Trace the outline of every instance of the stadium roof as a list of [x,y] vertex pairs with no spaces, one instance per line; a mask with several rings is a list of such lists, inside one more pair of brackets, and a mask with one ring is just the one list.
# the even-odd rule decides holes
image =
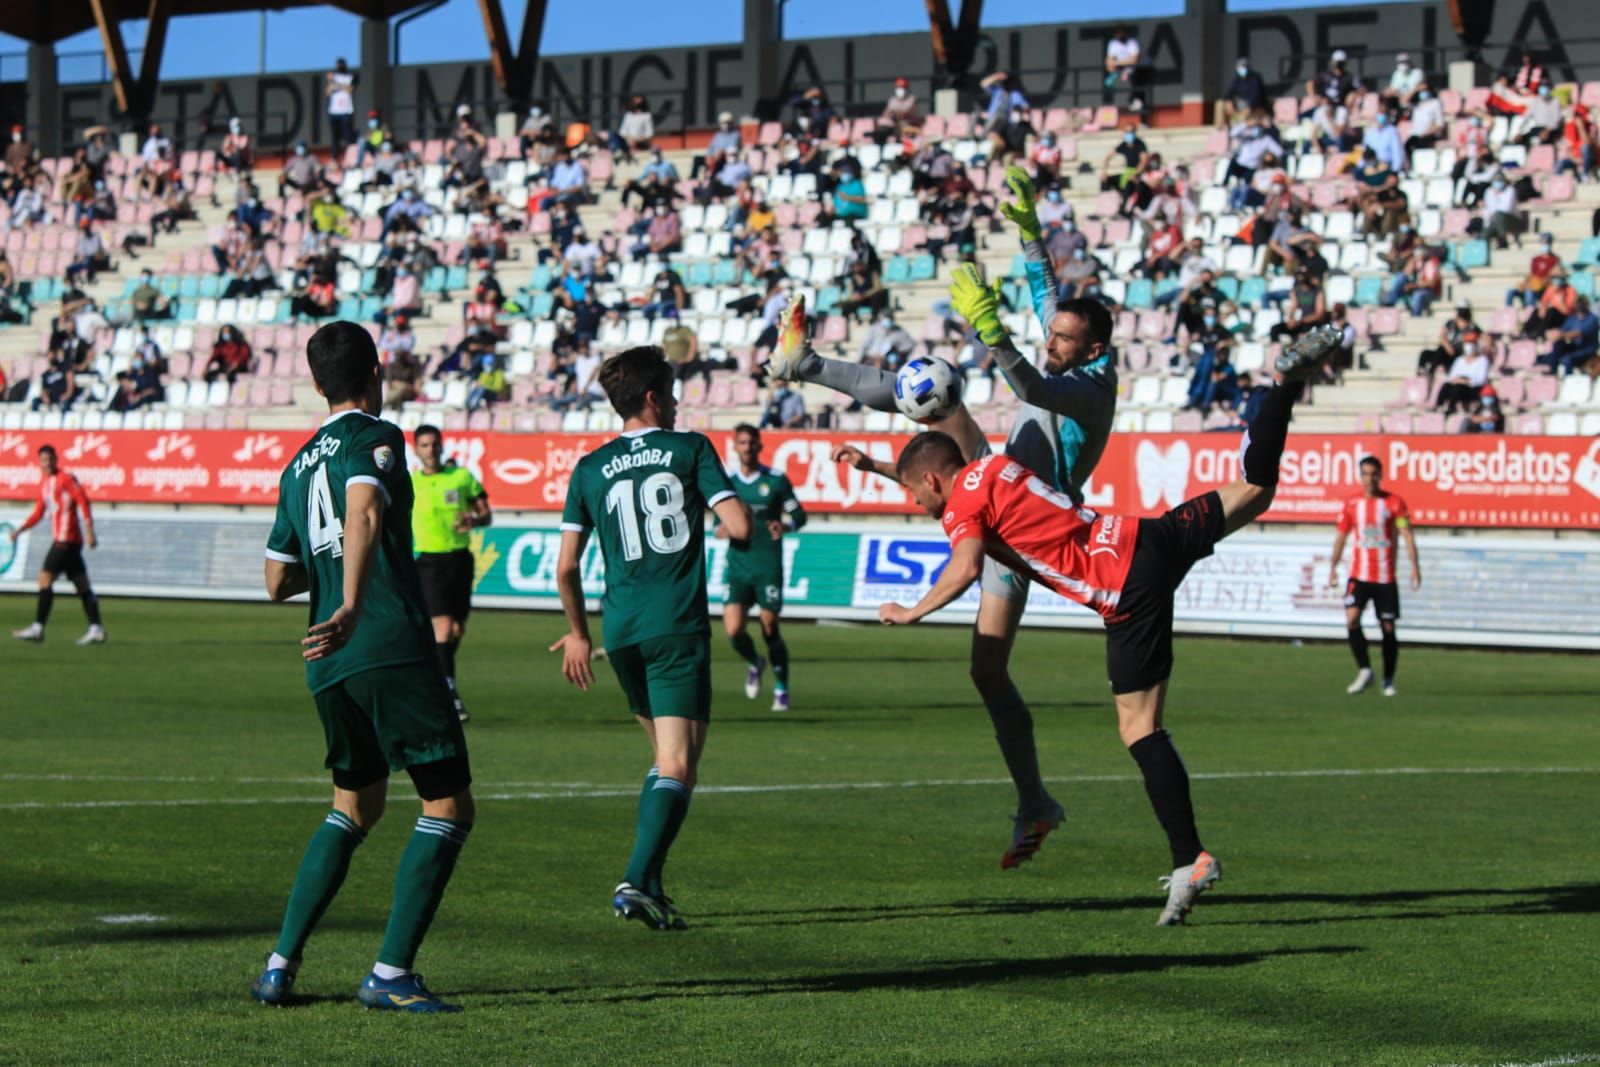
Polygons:
[[[50,44],[96,26],[94,4],[88,0],[3,0],[0,4],[0,32],[38,44]],[[274,11],[308,7],[333,6],[363,17],[386,18],[424,6],[430,0],[166,0],[162,5],[170,16],[182,16],[267,10]],[[149,17],[153,6],[151,0],[97,0],[115,14],[116,21],[144,20]]]

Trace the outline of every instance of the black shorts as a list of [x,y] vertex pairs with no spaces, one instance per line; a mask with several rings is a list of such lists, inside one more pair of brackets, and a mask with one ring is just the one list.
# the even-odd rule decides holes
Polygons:
[[1400,603],[1398,583],[1375,583],[1351,579],[1347,583],[1345,595],[1345,605],[1356,609],[1358,618],[1370,601],[1373,605],[1379,622],[1392,622],[1400,618]]
[[52,576],[64,576],[74,581],[87,575],[86,566],[83,557],[83,546],[79,544],[60,542],[52,542],[40,570]]
[[1131,565],[1118,601],[1118,614],[1106,622],[1106,669],[1115,694],[1143,691],[1169,678],[1173,663],[1172,640],[1175,591],[1195,563],[1211,555],[1226,528],[1220,495],[1213,491],[1188,501],[1157,518],[1140,521]]
[[415,557],[429,616],[446,616],[464,622],[470,613],[475,564],[474,556],[470,550],[463,549],[446,553],[424,553]]

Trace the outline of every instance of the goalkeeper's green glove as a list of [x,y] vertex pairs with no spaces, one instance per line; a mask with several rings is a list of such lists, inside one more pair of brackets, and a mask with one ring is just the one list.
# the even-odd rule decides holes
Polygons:
[[1032,182],[1022,169],[1013,165],[1006,169],[1005,181],[1016,197],[1015,203],[1002,204],[1000,210],[1016,225],[1023,240],[1039,241],[1042,232],[1036,209],[1036,193]]
[[997,278],[993,289],[988,287],[975,265],[962,263],[955,268],[950,289],[951,304],[964,319],[971,324],[985,345],[993,347],[1005,341],[1010,334],[1000,320],[1000,282]]

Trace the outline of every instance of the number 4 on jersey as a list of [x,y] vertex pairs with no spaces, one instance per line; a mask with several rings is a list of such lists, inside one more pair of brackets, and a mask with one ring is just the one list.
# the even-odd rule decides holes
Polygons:
[[342,525],[334,507],[329,486],[327,466],[323,464],[318,466],[313,476],[308,497],[308,512],[307,527],[312,555],[329,550],[334,558],[342,557]]

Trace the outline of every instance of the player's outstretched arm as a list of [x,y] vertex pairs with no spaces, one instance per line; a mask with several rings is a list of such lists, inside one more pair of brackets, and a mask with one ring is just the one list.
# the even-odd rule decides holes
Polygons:
[[876,460],[861,449],[852,445],[835,445],[831,457],[834,462],[847,464],[858,470],[876,474],[898,484],[902,484],[895,464]]
[[344,647],[353,634],[363,612],[367,586],[380,537],[385,505],[382,485],[353,480],[345,488],[346,510],[343,525],[343,583],[341,604],[326,621],[312,626],[302,643],[304,659],[310,661],[323,659]]
[[562,653],[562,671],[565,678],[584,692],[595,681],[590,661],[592,647],[581,577],[581,560],[588,535],[587,531],[564,530],[557,565],[556,580],[561,603],[570,627],[569,632],[550,646],[549,651]]
[[780,320],[779,338],[766,368],[777,380],[795,380],[822,385],[844,394],[875,410],[892,412],[896,410],[893,391],[894,376],[880,368],[822,357],[811,348],[807,339],[804,298],[797,295],[784,310]]
[[960,597],[980,576],[984,552],[981,538],[969,537],[952,546],[951,556],[939,579],[924,597],[910,609],[895,603],[886,603],[880,606],[880,621],[886,625],[908,625],[916,622]]
[[1017,226],[1025,256],[1025,267],[1033,308],[1043,330],[1048,333],[1051,321],[1056,313],[1059,283],[1042,239],[1042,227],[1038,219],[1036,190],[1025,171],[1014,165],[1007,168],[1006,183],[1012,190],[1015,200],[1002,205],[1000,211]]

